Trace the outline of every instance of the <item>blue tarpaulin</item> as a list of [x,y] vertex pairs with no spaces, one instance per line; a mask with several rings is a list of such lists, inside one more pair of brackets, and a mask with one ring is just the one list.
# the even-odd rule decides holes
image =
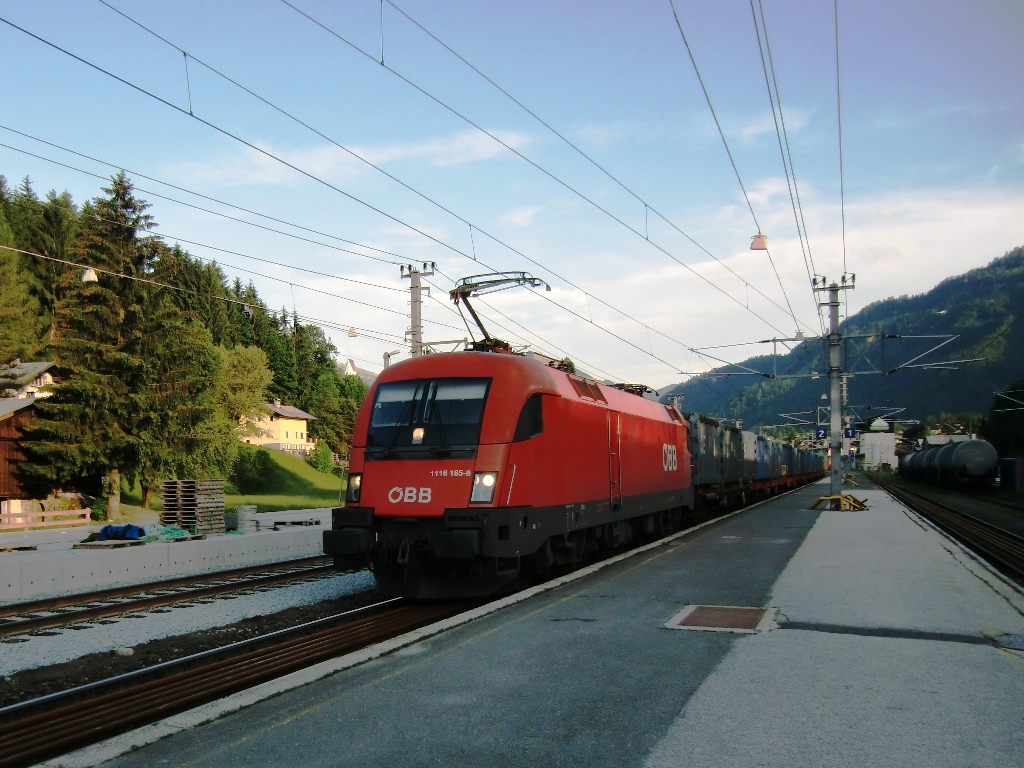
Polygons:
[[100,531],[97,537],[97,541],[118,540],[138,540],[145,536],[145,529],[133,524],[125,525],[106,525]]

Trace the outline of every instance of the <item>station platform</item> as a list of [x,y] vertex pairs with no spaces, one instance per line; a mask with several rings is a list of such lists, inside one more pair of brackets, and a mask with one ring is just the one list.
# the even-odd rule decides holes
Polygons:
[[9,604],[62,595],[67,595],[230,569],[241,568],[294,559],[322,555],[322,526],[289,526],[278,531],[263,531],[252,533],[210,536],[205,539],[175,542],[149,542],[135,546],[103,550],[71,549],[73,543],[82,541],[90,532],[82,528],[50,532],[28,532],[20,540],[41,544],[36,551],[13,551],[0,554],[0,604]]
[[[808,505],[828,487],[817,483],[744,511],[518,603],[417,643],[144,745],[103,764],[120,767],[148,765],[229,766],[645,766],[1004,766],[1024,764],[1024,593],[880,490],[857,489],[870,508],[859,512],[811,511]],[[775,606],[777,626],[749,634],[668,629],[665,625],[684,605]],[[117,754],[91,748],[49,764],[87,765],[91,756]]]

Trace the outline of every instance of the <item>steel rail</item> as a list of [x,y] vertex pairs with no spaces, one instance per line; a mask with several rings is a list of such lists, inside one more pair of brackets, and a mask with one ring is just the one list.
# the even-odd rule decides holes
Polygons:
[[[0,723],[0,768],[15,768],[57,755],[283,675],[325,660],[410,631],[463,611],[467,603],[422,604],[393,606],[399,598],[376,604],[142,670],[1,709],[0,716],[26,711],[27,715]],[[377,613],[309,633],[198,665],[194,662],[286,635],[374,609],[384,609]],[[32,713],[42,705],[51,704],[61,698],[68,699],[55,708]],[[152,676],[177,666],[186,668],[156,677]],[[123,686],[131,678],[147,678],[127,687]],[[81,702],[82,693],[100,692]]]
[[402,598],[391,598],[387,600],[278,630],[269,633],[153,665],[119,675],[10,705],[0,708],[0,719],[16,712],[59,700],[75,696],[110,685],[119,684],[139,677],[191,663],[226,652],[250,646],[317,626],[322,626],[346,617],[364,613],[401,602]]
[[267,565],[108,590],[5,606],[0,614],[0,636],[14,635],[135,612],[217,595],[334,573],[328,558],[316,557],[274,565]]
[[892,496],[995,564],[1014,573],[1019,578],[1024,576],[1024,538],[966,513],[886,481],[872,478],[875,483]]
[[21,613],[46,610],[88,602],[171,588],[220,579],[232,578],[260,572],[265,572],[280,568],[332,563],[332,556],[314,556],[310,557],[261,564],[242,568],[211,572],[112,588],[17,603],[0,606],[0,618]]

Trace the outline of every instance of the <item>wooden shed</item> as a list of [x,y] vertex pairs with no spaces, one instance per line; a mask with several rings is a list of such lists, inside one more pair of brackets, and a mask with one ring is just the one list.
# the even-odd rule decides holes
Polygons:
[[20,448],[22,430],[27,420],[35,415],[35,396],[19,398],[0,398],[0,499],[29,498],[30,494],[19,482],[17,469],[19,463],[24,461],[25,457]]

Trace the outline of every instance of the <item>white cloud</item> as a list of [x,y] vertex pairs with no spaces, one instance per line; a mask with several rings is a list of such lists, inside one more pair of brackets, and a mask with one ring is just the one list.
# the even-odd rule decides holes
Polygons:
[[244,147],[239,151],[213,160],[202,162],[191,161],[172,165],[164,173],[175,181],[193,184],[200,182],[223,186],[272,185],[294,184],[301,176],[276,160],[248,147]]
[[[850,296],[852,312],[879,298],[925,292],[945,278],[985,264],[1024,242],[1024,191],[966,188],[957,190],[896,191],[847,199],[847,270],[858,273],[858,287]],[[747,250],[745,236],[730,238],[731,247],[707,243],[723,262],[743,278],[738,280],[721,265],[682,247],[669,248],[698,272],[739,300],[739,305],[689,271],[643,244],[593,248],[593,243],[581,244],[581,253],[563,254],[570,261],[552,262],[552,266],[572,276],[586,290],[670,336],[697,347],[753,341],[774,333],[741,305],[745,303],[787,334],[793,331],[791,317],[757,293],[758,289],[784,308],[786,304],[766,254]],[[534,297],[516,290],[490,299],[524,325],[593,365],[631,380],[659,384],[681,379],[661,363]],[[755,209],[770,240],[771,252],[797,316],[816,327],[815,309],[784,180],[770,179],[755,185]],[[689,371],[707,366],[674,343],[643,327],[591,299],[556,284],[550,296],[644,349]],[[838,203],[818,198],[812,186],[800,188],[817,271],[831,278],[838,277],[843,267]],[[715,230],[745,233],[751,227],[745,205],[721,212]],[[710,352],[735,361],[764,351],[764,347],[746,346]],[[584,259],[590,268],[583,274],[572,259]]]
[[1007,107],[999,105],[962,105],[947,104],[936,106],[916,112],[907,112],[903,106],[893,106],[868,124],[874,127],[885,130],[904,130],[918,124],[956,116],[979,117],[1003,111]]
[[[423,159],[435,166],[449,166],[491,159],[508,151],[502,144],[477,130],[468,130],[445,137],[433,138],[418,142],[398,143],[373,147],[357,147],[352,150],[361,157],[375,164],[384,164],[413,159]],[[508,131],[492,130],[492,134],[510,147],[520,149],[531,140],[526,134]]]
[[621,121],[616,123],[606,124],[590,124],[579,128],[574,132],[577,139],[597,149],[606,150],[623,139],[633,134],[637,127],[634,122]]
[[531,225],[536,214],[540,212],[543,208],[539,206],[519,209],[499,217],[498,221],[505,224],[518,227],[526,227]]
[[[342,181],[372,170],[361,158],[375,165],[392,165],[406,161],[424,161],[433,166],[444,167],[489,160],[509,151],[498,142],[479,131],[472,130],[416,142],[403,142],[373,146],[351,147],[351,153],[327,142],[303,149],[281,149],[268,144],[256,145],[268,154],[245,146],[237,152],[208,161],[179,163],[167,169],[166,174],[178,181],[205,182],[223,186],[246,186],[250,185],[273,186],[294,184],[302,180],[303,176],[269,155],[277,156],[299,169],[330,181]],[[530,137],[522,133],[493,130],[493,134],[510,147],[520,149],[530,142]]]

